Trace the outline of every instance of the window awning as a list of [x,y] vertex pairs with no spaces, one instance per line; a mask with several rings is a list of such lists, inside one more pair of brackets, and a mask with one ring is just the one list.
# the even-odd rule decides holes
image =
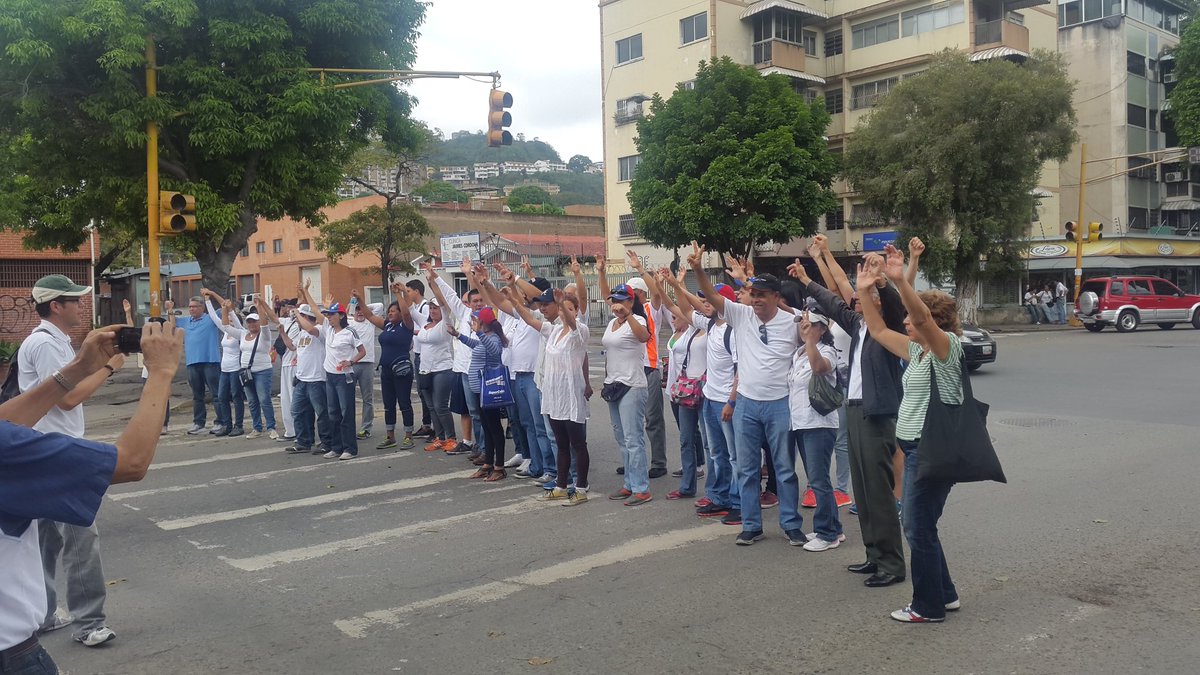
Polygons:
[[975,62],[1011,56],[1019,56],[1023,58],[1028,58],[1029,54],[1020,50],[1011,47],[1003,46],[983,50],[973,53],[970,57],[971,62]]
[[1006,2],[1005,1],[1003,6],[1005,11],[1012,11],[1030,8],[1036,6],[1050,4],[1050,0],[1010,0]]
[[826,13],[810,8],[800,3],[789,0],[761,0],[751,5],[742,13],[740,18],[744,20],[762,12],[773,9],[781,9],[824,19],[829,18]]
[[819,84],[826,85],[826,80],[817,76],[792,69],[774,66],[759,70],[762,75],[777,74],[781,74],[786,76]]
[[1161,206],[1161,210],[1166,211],[1183,211],[1200,210],[1200,201],[1191,199],[1176,201],[1164,201]]

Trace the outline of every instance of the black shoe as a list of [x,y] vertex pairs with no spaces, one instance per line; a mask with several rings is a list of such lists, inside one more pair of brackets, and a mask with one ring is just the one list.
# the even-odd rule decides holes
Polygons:
[[683,469],[672,470],[671,475],[674,477],[681,477],[683,473]]
[[726,516],[730,511],[729,507],[720,506],[715,504],[710,504],[706,506],[697,508],[696,513],[698,517],[711,517]]
[[667,474],[667,469],[660,467],[657,467],[649,469],[648,476],[651,479],[659,478]]
[[511,426],[507,426],[505,432],[505,438],[508,439],[513,439],[513,433],[512,428]]
[[245,434],[243,427],[238,426],[233,428],[229,431],[228,436],[231,437],[241,436]]
[[622,467],[618,467],[616,471],[617,475],[624,475],[625,473],[625,469],[622,465]]
[[434,434],[433,429],[428,426],[423,426],[415,432],[413,434],[414,437],[431,438]]
[[329,450],[324,446],[319,446],[311,449],[310,454],[315,455],[324,455]]
[[864,585],[868,587],[883,587],[899,583],[905,581],[906,577],[902,575],[898,576],[883,572],[879,572],[864,580]]
[[864,574],[874,574],[878,571],[876,563],[869,561],[858,564],[848,565],[847,570],[853,573]]
[[721,521],[725,525],[741,525],[742,521],[741,517],[740,510],[731,508]]
[[754,542],[764,539],[764,534],[762,530],[756,530],[754,531],[743,531],[735,538],[735,544],[741,546],[748,546],[753,545]]
[[304,448],[296,446],[290,446],[285,448],[285,452],[291,454],[301,454],[310,452],[309,448]]

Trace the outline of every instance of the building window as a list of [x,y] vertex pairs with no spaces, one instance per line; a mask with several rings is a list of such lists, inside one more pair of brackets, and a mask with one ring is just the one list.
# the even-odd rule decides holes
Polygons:
[[898,84],[899,79],[894,77],[853,86],[851,108],[853,110],[874,107],[882,97]]
[[[1065,27],[1099,20],[1109,16],[1118,16],[1122,14],[1121,0],[1068,0],[1059,3],[1058,22],[1059,27]],[[1128,16],[1142,20],[1138,15],[1142,13],[1146,6],[1144,0],[1129,0],[1130,4]],[[1140,6],[1135,8],[1135,2]]]
[[907,37],[962,23],[965,19],[964,5],[960,0],[956,2],[944,3],[902,14],[902,36]]
[[278,254],[283,252],[283,239],[274,239],[272,243],[273,249],[273,253]]
[[311,247],[311,239],[300,239],[298,242],[298,250],[309,250]]
[[696,85],[696,81],[694,79],[689,81],[681,82],[679,86],[684,90],[694,90]]
[[265,252],[266,246],[265,242],[255,242],[255,254],[264,254]]
[[852,47],[857,50],[900,38],[899,29],[899,14],[894,14],[889,16],[869,22],[852,26]]
[[635,219],[632,214],[624,214],[619,216],[618,220],[619,230],[618,234],[619,238],[631,238],[636,237],[638,233]]
[[680,23],[681,44],[685,45],[697,41],[707,38],[707,31],[708,25],[707,16],[707,12],[704,12],[682,19]]
[[617,65],[642,58],[642,35],[638,34],[624,39],[616,41]]
[[248,257],[250,254],[249,245],[248,243],[240,250],[240,257]]
[[826,231],[841,230],[845,228],[845,220],[843,208],[839,206],[837,209],[825,214],[825,227]]
[[633,98],[621,99],[617,101],[615,119],[617,125],[620,125],[635,121],[642,116],[642,101],[641,97]]
[[1145,107],[1132,104],[1127,104],[1127,123],[1131,126],[1143,128],[1147,127],[1147,111]]
[[825,56],[829,57],[843,53],[843,45],[842,32],[838,30],[834,31],[826,32],[825,36],[824,49]]
[[640,155],[635,155],[631,156],[618,158],[618,182],[627,182],[632,180],[634,176],[636,167],[640,162]]
[[826,111],[830,114],[838,114],[843,112],[844,98],[842,90],[838,89],[825,92],[825,105]]
[[802,31],[802,41],[805,53],[808,56],[814,57],[818,56],[817,47],[817,33],[814,31],[806,29]]
[[1142,55],[1131,52],[1127,52],[1127,71],[1131,74],[1143,77],[1146,77],[1146,59]]

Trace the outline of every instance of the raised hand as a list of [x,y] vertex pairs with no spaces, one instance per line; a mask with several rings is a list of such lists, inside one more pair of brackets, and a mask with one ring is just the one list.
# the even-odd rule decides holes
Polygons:
[[325,300],[324,307],[328,308],[332,306],[334,302],[334,297],[332,293],[326,296]]
[[466,276],[470,276],[472,273],[472,261],[464,259],[461,264],[461,272]]
[[404,291],[404,287],[399,281],[395,281],[390,284],[389,288],[393,295],[400,296]]
[[553,290],[553,296],[555,303],[561,305],[565,295],[562,289],[557,288]]
[[740,263],[745,271],[748,277],[755,277],[755,269],[753,261],[748,257],[744,257],[740,259]]
[[705,251],[704,247],[699,246],[697,242],[694,239],[691,243],[692,247],[692,252],[688,254],[687,261],[690,266],[695,269],[700,269],[702,264],[703,256]]
[[793,263],[788,266],[787,270],[789,275],[806,285],[811,282],[811,278],[808,276],[807,272],[799,258],[795,258]]
[[297,292],[298,292],[298,296],[302,297],[306,292],[308,287],[305,282],[298,282],[296,286]]
[[643,274],[643,266],[640,257],[632,250],[627,249],[626,253],[628,260],[628,265],[640,275]]
[[684,285],[689,267],[680,265],[676,274],[675,279],[679,285]]
[[[899,281],[904,278],[905,270],[904,259],[904,255],[892,245],[888,244],[885,248],[886,257],[886,261],[879,263],[887,277],[893,281]],[[870,254],[878,258],[878,254]]]
[[[868,293],[870,288],[875,285],[880,276],[880,269],[878,265],[873,263],[872,258],[868,258],[857,266],[857,287],[863,294]],[[876,254],[875,258],[879,258]]]
[[129,314],[132,310],[132,306],[128,299],[122,299],[122,307],[125,313]]
[[570,256],[570,269],[573,274],[577,274],[581,273],[581,267],[575,255]]
[[661,267],[655,274],[659,281],[665,284],[671,284],[675,279],[674,275],[672,275],[669,269],[665,267]]
[[924,253],[926,248],[924,243],[917,237],[912,237],[908,245],[908,250],[911,258],[915,259],[920,257]]
[[527,256],[522,256],[521,267],[527,278],[533,279],[536,276]]
[[512,288],[508,286],[504,286],[499,288],[499,292],[507,299],[511,301],[514,297],[514,293]]
[[823,253],[828,251],[828,237],[824,234],[817,234],[814,238],[813,245],[817,246],[819,250]]
[[306,278],[303,283],[303,290],[307,292],[310,288],[311,287],[312,279],[310,278]]
[[725,271],[734,279],[743,284],[748,280],[747,271],[742,260],[731,255],[729,265]]
[[809,317],[809,313],[806,309],[800,321],[799,327],[801,339],[807,344],[815,344],[819,339],[819,332],[814,329]]
[[815,240],[810,243],[806,250],[809,256],[815,260],[821,259],[822,253],[822,248]]
[[356,300],[360,300],[360,297],[359,293],[357,289],[352,289],[351,291],[351,295],[352,299]]
[[420,263],[420,269],[425,272],[428,280],[432,284],[437,276],[431,263],[427,261]]
[[597,269],[601,274],[606,273],[607,268],[607,264],[605,255],[601,254],[596,256],[596,261]]

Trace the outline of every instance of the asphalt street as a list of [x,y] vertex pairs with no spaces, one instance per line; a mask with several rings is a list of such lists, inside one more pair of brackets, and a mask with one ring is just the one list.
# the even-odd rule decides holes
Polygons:
[[[848,540],[835,550],[815,554],[787,545],[774,510],[765,512],[767,539],[749,548],[732,545],[737,528],[699,520],[689,501],[666,501],[677,480],[668,476],[652,481],[653,503],[630,508],[602,497],[619,486],[618,457],[603,401],[592,401],[592,501],[574,509],[538,503],[530,481],[470,482],[465,459],[420,451],[376,452],[379,435],[362,444],[360,459],[344,462],[284,454],[282,442],[185,436],[182,411],[144,482],[113,487],[98,517],[109,593],[107,610],[118,639],[95,650],[71,642],[68,629],[45,636],[43,641],[66,673],[905,673],[1192,673],[1200,656],[1200,585],[1195,584],[1200,518],[1190,500],[1198,476],[1200,330],[1013,333],[998,336],[999,362],[974,374],[976,396],[992,405],[989,425],[1010,483],[956,486],[945,509],[940,532],[964,607],[941,625],[902,625],[887,618],[910,599],[910,585],[870,590],[844,566],[864,560],[856,519],[841,510]],[[89,407],[90,436],[111,441],[134,406],[127,404]],[[668,448],[679,448],[672,429]]]

